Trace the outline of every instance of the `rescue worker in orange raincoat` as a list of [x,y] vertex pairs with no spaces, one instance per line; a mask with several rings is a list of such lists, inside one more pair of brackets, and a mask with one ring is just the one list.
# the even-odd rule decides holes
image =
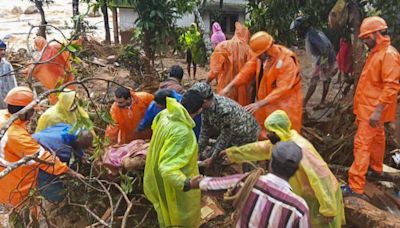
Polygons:
[[[210,71],[208,75],[207,83],[217,79],[217,93],[221,92],[224,87],[230,82],[231,82],[248,60],[250,60],[250,49],[248,42],[250,34],[247,28],[243,26],[238,22],[235,23],[235,34],[232,39],[221,42],[216,47],[210,58]],[[236,101],[243,106],[245,106],[251,103],[251,93],[249,85],[244,85],[237,88],[232,88],[226,96]]]
[[[37,56],[35,60],[41,62],[47,62],[42,64],[32,65],[21,73],[28,74],[31,69],[32,71],[32,76],[43,85],[46,89],[54,89],[59,83],[60,85],[74,80],[74,76],[71,69],[70,56],[69,50],[64,51],[60,54],[59,52],[62,50],[62,46],[56,42],[48,44],[45,38],[38,36],[34,41],[34,45],[37,52],[41,53],[42,52],[41,56]],[[56,94],[49,95],[49,100],[51,104],[55,104],[57,102],[57,98]],[[72,40],[71,44],[81,45],[83,41],[82,36],[79,40],[73,41]],[[75,86],[69,86],[68,88],[75,91]]]
[[110,112],[111,116],[115,123],[113,125],[109,125],[106,130],[106,135],[110,140],[112,144],[127,144],[136,139],[150,139],[151,135],[151,130],[149,129],[139,132],[136,131],[137,128],[144,116],[149,104],[153,101],[154,97],[153,95],[145,92],[137,92],[131,91],[123,87],[119,87],[115,92],[115,101],[111,108]]
[[[18,119],[11,124],[0,141],[0,173],[5,172],[5,170],[10,164],[18,161],[27,156],[31,156],[37,154],[38,158],[52,164],[50,165],[32,160],[21,166],[13,170],[4,176],[0,178],[0,204],[4,205],[11,208],[18,206],[22,208],[21,202],[27,197],[31,189],[36,188],[36,182],[37,174],[40,169],[50,174],[59,175],[66,173],[79,178],[82,176],[69,168],[66,164],[61,162],[58,157],[47,151],[36,142],[28,131],[26,125],[27,121],[32,117],[34,110],[32,109],[26,113],[20,115]],[[0,127],[4,126],[12,114],[16,113],[33,101],[33,93],[28,87],[16,87],[9,91],[4,101],[7,105],[7,110],[0,110]]]
[[386,33],[388,27],[384,19],[377,16],[373,16],[364,19],[361,25],[359,37],[370,50],[369,54],[359,79],[354,99],[354,113],[356,116],[356,123],[358,127],[354,142],[354,160],[349,172],[349,186],[344,189],[345,194],[356,194],[360,195],[364,193],[365,177],[369,167],[376,173],[382,173],[385,148],[385,136],[384,123],[396,121],[397,96],[400,86],[399,82],[400,78],[400,57],[399,53],[391,44],[390,38]]
[[275,44],[271,35],[266,32],[262,31],[254,34],[251,38],[249,44],[254,57],[246,63],[237,76],[221,91],[221,95],[226,95],[235,86],[248,85],[255,76],[256,82],[256,102],[246,106],[245,109],[253,114],[262,128],[263,129],[260,135],[259,139],[266,139],[266,134],[264,124],[265,119],[274,111],[280,109],[285,111],[288,115],[292,123],[293,129],[300,132],[302,124],[303,102],[303,97],[301,88],[300,65],[296,56],[291,50],[283,46]]

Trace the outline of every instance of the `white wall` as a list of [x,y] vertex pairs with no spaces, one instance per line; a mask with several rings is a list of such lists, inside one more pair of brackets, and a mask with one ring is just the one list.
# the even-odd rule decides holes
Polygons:
[[119,26],[121,31],[131,31],[134,27],[135,29],[135,21],[138,17],[137,13],[132,9],[124,8],[119,8]]
[[190,15],[189,13],[182,16],[182,17],[177,19],[176,22],[177,27],[189,27],[195,20],[195,18],[192,12]]

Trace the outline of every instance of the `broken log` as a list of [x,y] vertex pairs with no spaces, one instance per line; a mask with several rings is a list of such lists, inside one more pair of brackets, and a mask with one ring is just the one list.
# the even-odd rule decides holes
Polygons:
[[[368,171],[366,175],[367,178],[372,180],[383,181],[389,181],[394,183],[398,185],[400,184],[400,174],[396,173],[381,172],[383,173],[381,174],[380,174],[370,171]],[[329,167],[334,174],[341,174],[347,176],[350,168],[338,165],[329,165]]]
[[345,205],[345,210],[346,214],[347,224],[355,225],[357,227],[373,227],[377,228],[394,227],[400,227],[400,217],[391,214],[376,207],[362,199],[354,197],[347,197],[344,199]]
[[383,210],[390,212],[391,214],[399,216],[400,214],[400,208],[396,203],[396,201],[393,201],[392,198],[388,197],[385,191],[382,190],[375,185],[367,181],[364,190],[365,188],[365,195],[367,195],[370,200],[368,201],[377,207]]

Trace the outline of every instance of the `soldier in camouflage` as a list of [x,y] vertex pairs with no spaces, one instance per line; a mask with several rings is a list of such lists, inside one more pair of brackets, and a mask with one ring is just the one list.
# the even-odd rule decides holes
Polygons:
[[[236,102],[226,97],[215,95],[210,85],[204,82],[198,82],[189,89],[193,90],[197,90],[201,95],[204,100],[202,116],[202,124],[199,141],[198,140],[199,148],[199,152],[202,159],[213,158],[218,157],[219,153],[225,149],[232,146],[238,146],[257,141],[258,135],[260,130],[257,121],[251,114],[247,112]],[[218,135],[217,139],[211,150],[207,152],[205,151],[209,141],[211,132],[216,129]]]

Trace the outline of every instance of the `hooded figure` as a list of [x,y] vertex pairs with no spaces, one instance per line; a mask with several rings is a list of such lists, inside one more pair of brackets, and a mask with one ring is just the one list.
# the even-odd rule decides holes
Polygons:
[[188,31],[186,32],[180,37],[180,41],[183,42],[186,47],[187,51],[187,62],[188,66],[187,71],[188,69],[189,78],[191,77],[190,68],[192,64],[193,66],[193,72],[194,78],[195,80],[197,64],[204,64],[207,60],[206,58],[205,47],[196,23],[192,23]]
[[192,130],[195,125],[194,121],[184,107],[173,98],[167,97],[167,108],[158,114],[154,120],[152,126],[153,134],[146,160],[144,175],[144,192],[149,201],[152,203],[157,213],[160,227],[199,227],[200,219],[200,190],[184,191],[185,182],[190,178],[199,175],[198,164],[197,166],[198,150],[195,136]]
[[75,99],[76,95],[76,91],[63,91],[58,96],[58,102],[54,105],[45,111],[40,117],[35,132],[39,132],[48,127],[59,123],[63,123],[68,124],[73,126],[76,123],[78,116],[86,118],[90,121],[88,113],[81,107],[77,104]]
[[[221,42],[215,49],[210,59],[210,71],[208,75],[208,81],[217,80],[217,94],[239,73],[241,69],[250,58],[250,48],[248,44],[249,38],[249,32],[247,28],[236,21],[235,26],[235,34],[231,40]],[[236,101],[243,106],[250,104],[251,102],[250,90],[251,86],[247,85],[243,85],[232,89],[226,96]]]
[[[45,38],[39,36],[34,40],[35,47],[38,52],[43,52],[43,53],[40,59],[36,59],[35,61],[45,62],[48,61],[50,62],[42,64],[37,64],[34,68],[32,75],[47,89],[54,89],[59,83],[64,84],[74,80],[74,76],[71,70],[70,57],[70,53],[67,51],[65,51],[60,54],[59,53],[62,48],[58,43],[51,44],[47,46],[47,42]],[[52,93],[49,98],[51,104],[55,104],[57,100],[56,96]],[[75,90],[75,86],[68,86],[69,89]],[[46,49],[43,51],[43,50],[46,46]],[[50,61],[48,60],[53,59]]]
[[212,28],[213,34],[212,32],[211,41],[213,48],[214,48],[220,43],[226,40],[225,34],[224,34],[220,25],[218,22],[214,22]]
[[[265,122],[265,126],[272,140],[267,140],[249,144],[239,147],[232,147],[226,150],[229,160],[234,162],[267,160],[271,159],[273,143],[280,141],[284,142],[288,141],[292,141],[302,148],[303,158],[300,163],[299,168],[289,182],[294,192],[306,201],[310,211],[310,215],[312,223],[312,227],[340,227],[345,224],[345,219],[342,194],[339,184],[335,177],[328,167],[326,163],[311,143],[303,137],[295,130],[291,129],[291,123],[287,114],[281,110],[277,110],[267,117]],[[328,224],[325,220],[332,221]]]

